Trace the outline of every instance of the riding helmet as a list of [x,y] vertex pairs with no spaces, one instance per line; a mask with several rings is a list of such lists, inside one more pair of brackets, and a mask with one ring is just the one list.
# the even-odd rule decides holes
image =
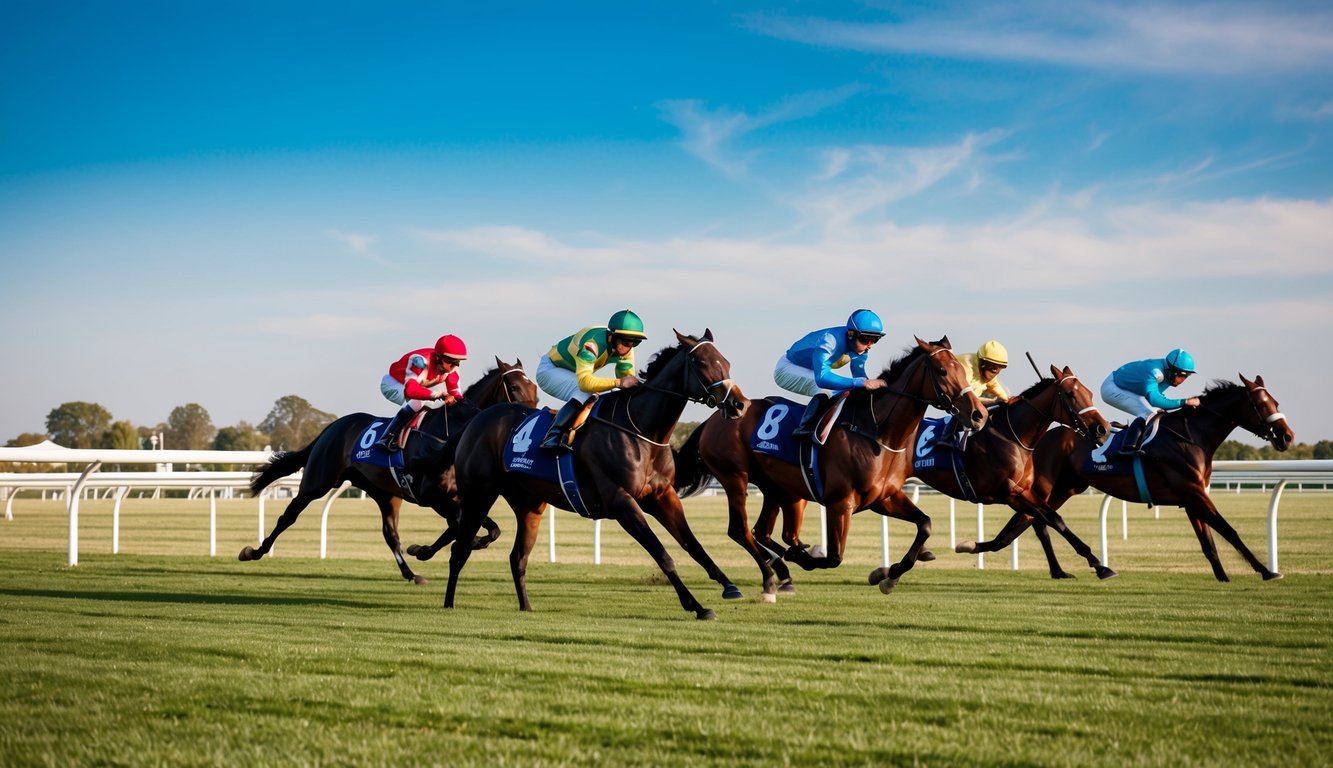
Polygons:
[[1196,372],[1195,362],[1191,354],[1185,350],[1180,348],[1172,349],[1166,356],[1165,361],[1168,367],[1175,371],[1187,374],[1192,374]]
[[847,323],[847,330],[863,335],[881,337],[885,335],[882,321],[876,313],[868,309],[858,309],[849,316]]
[[1009,361],[1008,358],[1007,350],[1001,343],[996,340],[989,340],[982,345],[978,350],[977,356],[981,360],[1002,366],[1007,366]]
[[452,335],[446,335],[439,338],[435,344],[434,351],[439,354],[461,361],[467,359],[467,350],[466,346],[462,340],[456,336]]
[[613,333],[620,336],[643,339],[647,339],[643,323],[638,315],[628,309],[624,309],[613,314],[608,322],[608,329]]

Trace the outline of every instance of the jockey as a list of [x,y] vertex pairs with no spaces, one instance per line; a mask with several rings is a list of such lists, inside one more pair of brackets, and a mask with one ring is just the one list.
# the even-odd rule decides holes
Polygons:
[[1148,423],[1163,410],[1177,409],[1183,406],[1198,407],[1200,403],[1198,396],[1182,399],[1168,397],[1163,394],[1167,388],[1181,385],[1196,369],[1193,357],[1183,349],[1172,349],[1164,358],[1146,359],[1128,363],[1114,370],[1101,385],[1101,397],[1108,404],[1136,417],[1129,427],[1120,452],[1126,455],[1137,453]]
[[[646,337],[643,323],[637,314],[627,309],[613,313],[606,326],[586,327],[556,343],[540,360],[534,377],[542,391],[564,403],[542,441],[543,448],[571,448],[577,419],[600,393],[617,388],[630,388],[638,385],[640,381],[635,374],[634,350]],[[615,378],[599,377],[594,374],[606,365],[614,365]]]
[[[883,323],[877,314],[868,309],[858,309],[850,315],[845,326],[826,328],[809,333],[797,341],[778,359],[773,373],[775,382],[785,390],[812,397],[793,436],[808,436],[812,433],[825,404],[830,401],[828,391],[844,391],[859,388],[871,390],[886,386],[881,379],[866,377],[865,360],[871,347],[884,336]],[[849,365],[851,378],[832,372]]]
[[[997,377],[1008,366],[1008,356],[1006,348],[998,341],[993,339],[985,342],[975,353],[964,353],[957,356],[965,371],[971,389],[986,407],[1007,401],[1011,395]],[[942,435],[939,442],[945,445],[961,449],[964,445],[965,430],[960,419],[951,419],[946,434]]]
[[395,414],[379,443],[389,453],[397,449],[397,437],[402,428],[424,407],[433,409],[453,404],[463,396],[459,386],[458,365],[468,357],[464,341],[453,335],[446,335],[439,338],[433,348],[421,349],[410,352],[391,365],[381,382],[381,392],[389,400],[403,407]]

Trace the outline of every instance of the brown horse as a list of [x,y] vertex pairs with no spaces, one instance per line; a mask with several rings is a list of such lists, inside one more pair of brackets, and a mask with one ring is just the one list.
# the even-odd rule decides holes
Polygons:
[[1218,582],[1229,580],[1220,562],[1211,531],[1218,531],[1265,580],[1282,578],[1259,561],[1217,509],[1208,494],[1214,452],[1236,427],[1241,427],[1273,445],[1279,452],[1289,449],[1295,435],[1259,375],[1252,382],[1241,375],[1241,384],[1216,380],[1205,389],[1198,408],[1186,408],[1162,414],[1156,437],[1144,445],[1141,458],[1149,499],[1143,498],[1132,475],[1088,475],[1083,472],[1084,462],[1095,447],[1089,440],[1068,429],[1053,429],[1039,442],[1034,456],[1035,468],[1034,493],[1053,509],[1058,509],[1073,495],[1092,486],[1119,499],[1162,505],[1178,505],[1185,511]]
[[[388,420],[370,414],[354,413],[335,420],[302,450],[277,454],[251,479],[250,490],[254,496],[278,479],[304,469],[298,492],[258,548],[244,547],[238,556],[241,561],[257,560],[268,554],[279,535],[293,524],[308,505],[347,481],[365,492],[376,504],[382,516],[382,534],[405,580],[424,585],[427,580],[413,573],[403,557],[397,528],[403,492],[388,468],[352,461],[351,456],[368,427]],[[452,523],[457,518],[458,500],[453,475],[454,448],[464,426],[483,408],[502,403],[516,403],[535,407],[539,390],[523,370],[520,360],[512,366],[496,358],[497,366],[468,388],[458,404],[425,413],[419,428],[410,431],[403,453],[404,472],[418,479],[415,503],[432,508],[446,523],[446,530],[433,545],[410,547],[408,551],[424,561],[454,538]],[[499,527],[488,518],[485,522],[489,534],[473,543],[481,549],[499,537]]]
[[[683,608],[701,619],[713,618],[713,611],[702,606],[684,585],[671,558],[644,518],[645,511],[659,521],[712,579],[723,585],[725,599],[742,595],[708,555],[691,530],[673,486],[674,468],[668,440],[688,400],[703,403],[737,419],[749,404],[730,380],[730,364],[713,343],[711,331],[699,338],[676,333],[679,345],[661,350],[649,364],[641,385],[603,395],[598,412],[579,429],[573,447],[574,468],[590,517],[616,520],[653,558],[675,588]],[[462,508],[459,536],[452,549],[444,607],[453,608],[457,580],[471,553],[471,537],[498,497],[503,496],[515,512],[518,527],[509,559],[521,611],[531,610],[525,583],[526,566],[546,505],[571,508],[559,484],[505,469],[505,446],[527,440],[516,429],[532,411],[521,406],[502,406],[485,411],[470,423],[460,440],[456,468]]]
[[[1040,520],[1057,529],[1079,555],[1083,556],[1101,580],[1117,575],[1101,563],[1088,546],[1070,530],[1061,516],[1033,494],[1033,450],[1053,421],[1068,427],[1091,443],[1101,445],[1109,434],[1109,424],[1094,405],[1092,393],[1067,366],[1062,369],[1050,366],[1053,378],[1044,378],[1009,401],[991,407],[988,427],[970,437],[962,454],[962,475],[961,479],[947,459],[930,468],[917,471],[916,476],[930,486],[953,498],[984,504],[1008,504],[1016,513],[995,538],[985,542],[963,541],[954,548],[957,553],[990,552],[1005,548],[1034,520]],[[1071,578],[1053,558],[1049,560],[1051,578]]]
[[[813,557],[799,540],[801,517],[806,500],[815,500],[798,465],[752,450],[749,439],[762,425],[772,401],[764,400],[739,422],[710,417],[693,433],[677,455],[676,489],[687,495],[701,489],[710,476],[717,478],[727,493],[729,512],[729,536],[751,554],[763,574],[763,602],[774,602],[781,575],[784,591],[789,591],[789,578],[777,555],[808,570],[837,567],[842,561],[851,514],[866,509],[913,523],[917,528],[916,538],[904,557],[889,569],[879,569],[871,576],[886,594],[904,573],[913,567],[930,533],[930,519],[914,505],[901,486],[911,473],[911,444],[928,405],[957,415],[960,401],[971,427],[978,430],[986,423],[986,411],[968,386],[965,373],[946,337],[932,344],[916,338],[916,344],[879,375],[888,386],[875,390],[857,389],[850,392],[833,429],[819,451],[819,471],[823,481],[823,502],[828,510],[830,547],[826,556]],[[747,485],[753,483],[764,494],[760,522],[752,532],[746,524]],[[785,550],[768,538],[778,509],[783,510]]]

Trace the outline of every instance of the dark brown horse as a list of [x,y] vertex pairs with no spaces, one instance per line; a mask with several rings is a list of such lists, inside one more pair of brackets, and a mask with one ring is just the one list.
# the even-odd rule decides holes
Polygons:
[[[736,419],[749,404],[730,380],[730,364],[712,342],[711,331],[698,338],[677,333],[679,345],[661,350],[649,364],[641,385],[602,396],[598,413],[580,428],[574,443],[574,469],[591,517],[616,520],[653,558],[675,588],[682,606],[701,619],[713,618],[713,611],[702,606],[679,578],[673,560],[644,519],[645,511],[659,521],[711,578],[724,586],[724,598],[740,598],[740,592],[714,563],[690,529],[673,486],[674,466],[668,440],[688,400],[704,403]],[[444,607],[453,608],[457,580],[471,553],[470,539],[498,497],[503,496],[515,512],[517,528],[509,562],[521,610],[531,610],[525,583],[526,567],[542,515],[548,504],[570,509],[560,485],[506,469],[504,459],[506,444],[518,444],[522,436],[513,434],[532,410],[521,406],[502,406],[485,411],[470,423],[460,440],[456,468],[462,508],[459,536],[452,549]]]
[[[1050,366],[1054,378],[1042,379],[1009,401],[991,407],[988,426],[970,437],[962,454],[962,477],[955,473],[948,453],[933,467],[916,471],[917,478],[952,498],[983,504],[1008,504],[1016,513],[993,540],[983,542],[963,541],[954,548],[959,553],[990,552],[1005,548],[1034,520],[1041,520],[1059,531],[1079,555],[1083,556],[1102,580],[1117,575],[1101,563],[1088,546],[1070,530],[1061,516],[1033,494],[1033,450],[1052,422],[1062,424],[1096,445],[1105,442],[1110,426],[1094,404],[1092,393],[1067,366],[1062,369]],[[1053,558],[1049,561],[1052,578],[1070,578]]]
[[[763,575],[763,602],[775,601],[780,576],[786,584],[790,579],[776,554],[808,570],[837,567],[842,561],[851,514],[866,509],[913,523],[917,528],[916,538],[904,557],[889,569],[877,569],[875,581],[886,594],[915,563],[930,532],[930,520],[901,489],[911,472],[911,447],[919,423],[930,405],[955,414],[961,410],[974,430],[986,423],[986,411],[968,386],[966,376],[946,337],[932,344],[916,338],[916,344],[879,375],[888,385],[876,390],[856,389],[849,393],[836,424],[818,453],[828,519],[830,545],[826,557],[813,557],[799,540],[801,517],[806,500],[815,500],[798,465],[752,450],[750,438],[761,427],[772,401],[764,400],[740,421],[728,421],[713,415],[697,428],[677,455],[676,488],[686,496],[702,488],[710,476],[718,479],[727,494],[729,513],[728,535],[754,557]],[[747,484],[755,484],[764,495],[760,519],[754,531],[748,528],[746,510]],[[783,510],[785,550],[769,539],[778,509]]]
[[[377,422],[387,424],[387,419],[364,413],[353,413],[335,420],[311,443],[299,451],[276,454],[251,480],[250,489],[254,496],[278,479],[304,469],[298,492],[258,548],[244,547],[238,556],[241,561],[258,560],[269,552],[278,536],[293,524],[308,505],[347,481],[365,492],[377,505],[382,517],[382,534],[405,579],[421,585],[427,581],[409,568],[399,545],[398,522],[403,492],[388,468],[352,461],[351,457],[366,429]],[[420,428],[410,431],[403,453],[405,473],[416,478],[415,503],[432,509],[446,521],[446,530],[433,545],[409,547],[409,552],[425,561],[456,535],[452,523],[457,519],[458,501],[453,475],[454,449],[464,426],[484,408],[501,403],[517,403],[531,407],[536,405],[538,393],[535,383],[525,375],[520,361],[511,366],[496,358],[497,366],[468,388],[460,403],[425,413]],[[489,534],[473,543],[478,548],[483,548],[499,537],[499,528],[488,518],[485,522]],[[376,433],[363,447],[379,437]]]
[[1123,500],[1183,507],[1218,581],[1229,580],[1220,562],[1211,531],[1218,531],[1265,580],[1282,578],[1259,561],[1217,509],[1208,494],[1214,452],[1238,425],[1270,443],[1279,451],[1288,450],[1295,436],[1260,375],[1252,382],[1241,376],[1241,384],[1216,380],[1202,393],[1198,408],[1186,408],[1162,414],[1156,437],[1144,445],[1142,460],[1144,476],[1150,499],[1143,498],[1132,475],[1088,475],[1083,472],[1084,463],[1096,445],[1069,429],[1053,429],[1040,441],[1034,454],[1035,470],[1034,492],[1053,509],[1058,509],[1072,496],[1091,486]]

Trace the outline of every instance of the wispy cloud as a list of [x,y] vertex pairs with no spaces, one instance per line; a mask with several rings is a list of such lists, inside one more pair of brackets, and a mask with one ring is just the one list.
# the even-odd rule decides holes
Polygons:
[[681,145],[688,151],[731,176],[742,176],[757,152],[738,149],[736,145],[748,134],[767,127],[812,116],[843,102],[860,90],[860,86],[850,85],[831,91],[810,92],[793,96],[766,110],[754,115],[724,107],[710,108],[700,100],[667,100],[658,105],[664,119],[682,132]]
[[391,266],[390,262],[379,255],[374,246],[377,241],[377,237],[338,230],[329,230],[328,234],[343,244],[356,255],[378,265]]
[[1243,75],[1257,72],[1318,71],[1333,65],[1333,12],[1316,5],[1293,9],[1250,3],[1164,4],[1129,2],[1037,2],[989,6],[977,12],[977,6],[924,10],[920,15],[884,23],[848,22],[817,18],[794,18],[757,15],[748,18],[750,28],[762,34],[814,45],[876,53],[912,53],[954,58],[1042,63],[1087,69],[1203,75]]

